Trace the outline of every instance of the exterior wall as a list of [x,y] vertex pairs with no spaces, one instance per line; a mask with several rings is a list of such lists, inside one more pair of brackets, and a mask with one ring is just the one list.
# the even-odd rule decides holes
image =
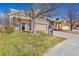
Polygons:
[[62,28],[62,23],[58,21],[50,21],[51,24],[54,30],[61,30]]
[[68,25],[71,25],[67,22],[66,21],[62,22],[62,30],[70,30],[70,26]]
[[48,30],[48,21],[47,21],[44,19],[37,19],[35,25],[36,23],[35,28],[36,31],[47,32]]
[[69,26],[62,26],[62,30],[70,30]]
[[31,19],[18,18],[16,17],[14,18],[13,16],[10,20],[11,25],[13,25],[15,29],[15,31],[22,31],[22,23],[26,24],[25,25],[25,30],[28,31],[26,30],[31,30],[31,26],[27,25],[30,24],[31,24]]
[[15,31],[19,31],[19,27],[15,27]]
[[62,26],[61,28],[62,24],[57,24],[56,27],[57,30],[61,30],[62,28]]
[[68,24],[69,23],[65,23],[61,21],[52,21],[52,25],[54,26],[55,30],[70,30],[70,28]]

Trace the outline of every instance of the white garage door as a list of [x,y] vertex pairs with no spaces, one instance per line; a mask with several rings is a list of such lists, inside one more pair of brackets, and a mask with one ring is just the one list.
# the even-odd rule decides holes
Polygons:
[[36,24],[36,30],[39,31],[46,31],[47,29],[47,24]]

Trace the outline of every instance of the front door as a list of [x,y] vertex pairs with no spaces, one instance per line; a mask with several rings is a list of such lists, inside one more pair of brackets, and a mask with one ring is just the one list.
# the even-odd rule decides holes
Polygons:
[[25,23],[22,23],[22,30],[25,30]]

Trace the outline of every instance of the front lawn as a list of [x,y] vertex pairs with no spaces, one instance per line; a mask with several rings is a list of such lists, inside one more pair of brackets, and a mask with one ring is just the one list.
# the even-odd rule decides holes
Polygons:
[[14,56],[23,56],[27,55],[28,56],[41,55],[45,52],[50,48],[54,46],[56,44],[62,41],[64,39],[62,38],[57,36],[53,36],[52,38],[52,36],[48,36],[48,35],[43,33],[39,33],[35,36],[30,34],[31,33],[23,32],[14,32],[16,33],[8,34],[9,35],[4,34],[0,34],[0,55],[4,55],[5,56],[6,55],[11,56],[9,55]]

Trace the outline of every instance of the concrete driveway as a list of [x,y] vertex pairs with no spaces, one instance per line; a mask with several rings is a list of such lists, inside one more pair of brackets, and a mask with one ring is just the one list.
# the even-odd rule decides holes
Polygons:
[[79,35],[77,34],[73,34],[62,32],[56,31],[55,30],[54,35],[60,36],[65,38],[67,39],[57,45],[53,48],[51,48],[48,52],[43,55],[46,56],[79,56]]

